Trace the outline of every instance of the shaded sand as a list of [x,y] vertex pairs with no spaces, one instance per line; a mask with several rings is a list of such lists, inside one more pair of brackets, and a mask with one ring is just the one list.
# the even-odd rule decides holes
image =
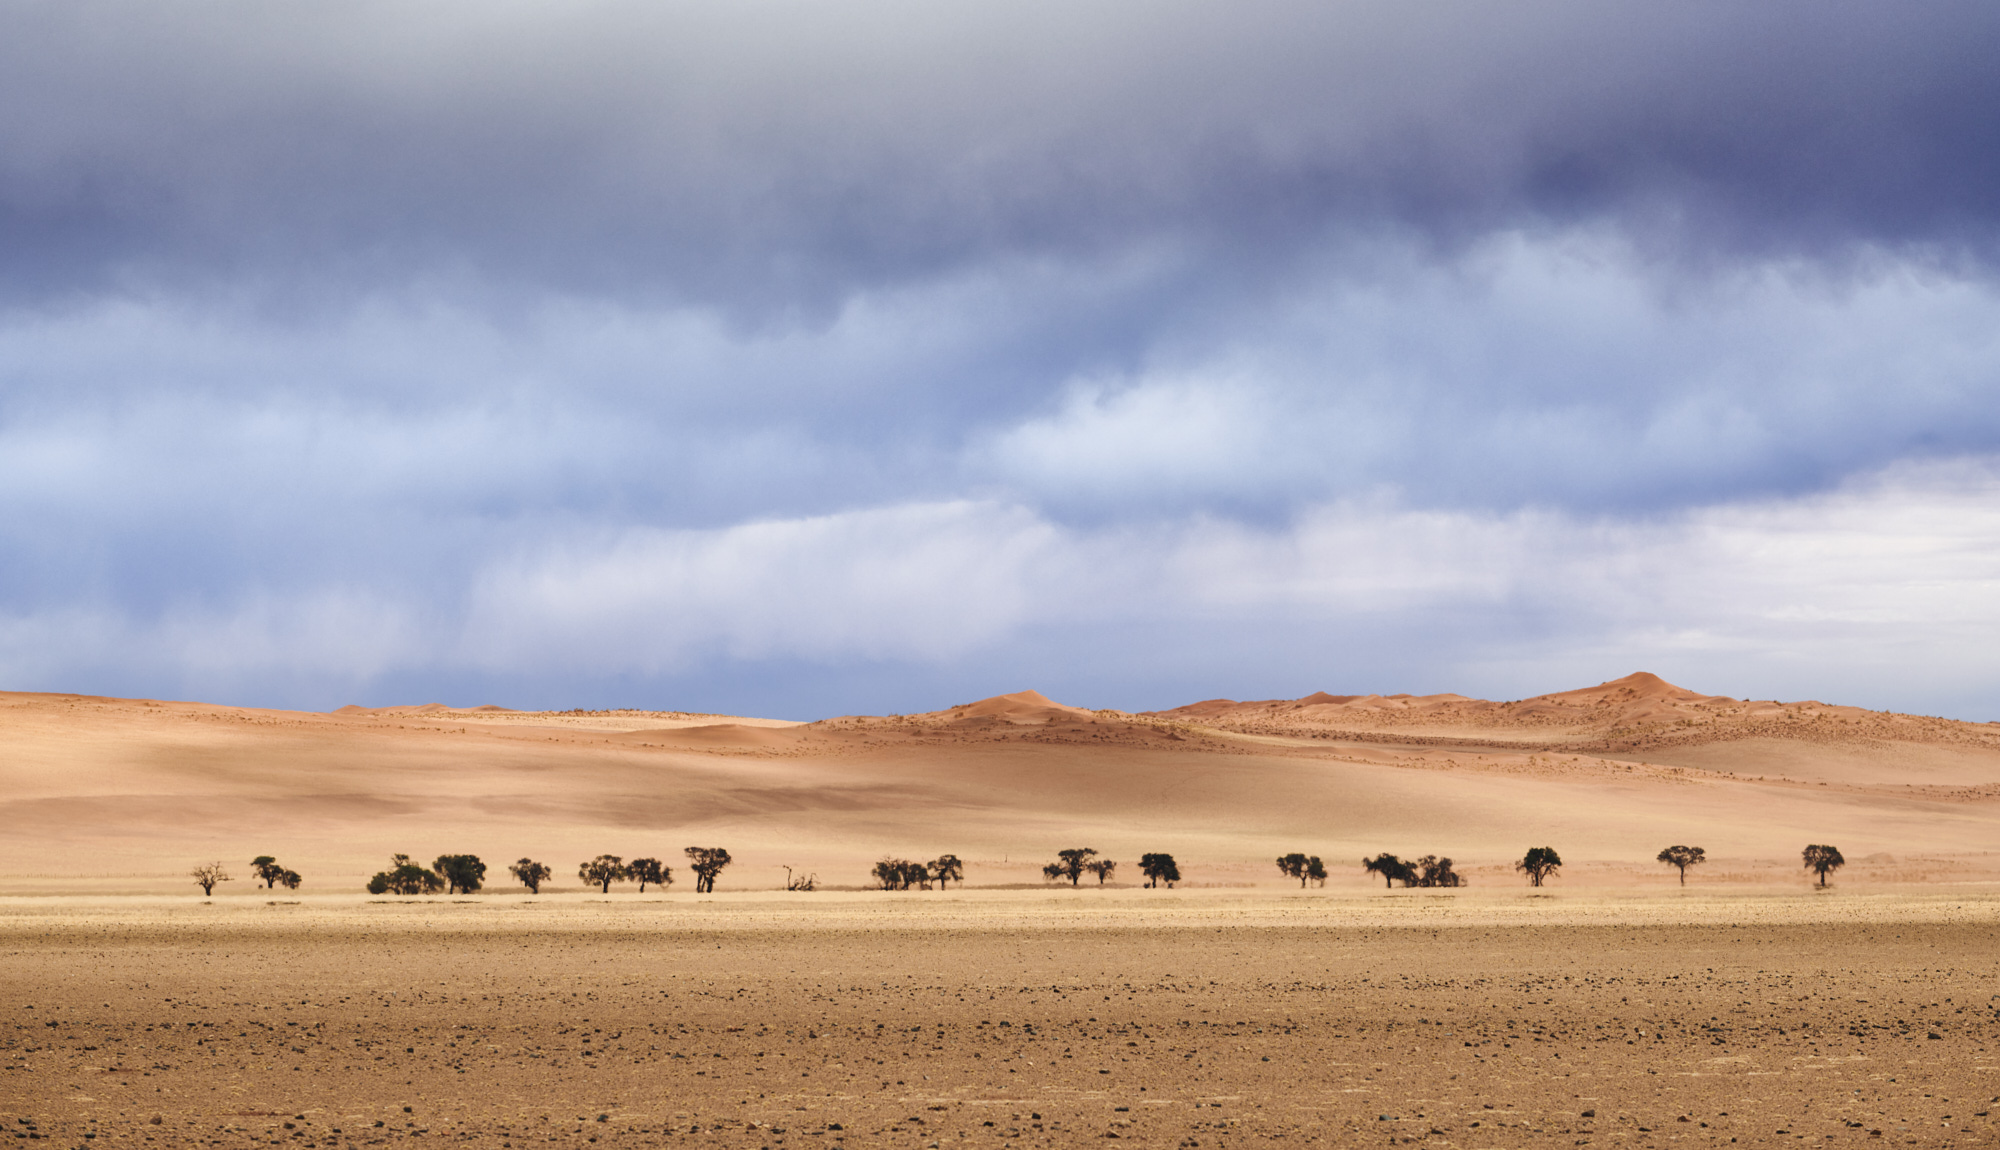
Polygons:
[[1990,889],[1941,896],[1565,894],[1400,892],[1346,897],[1205,891],[739,894],[695,901],[492,898],[375,904],[355,897],[200,903],[152,898],[5,900],[0,910],[0,1120],[58,1145],[539,1145],[776,1147],[1373,1144],[1473,1147],[1866,1144],[1989,1147],[2000,1137],[2000,897]]
[[505,863],[528,855],[554,867],[556,887],[574,889],[576,864],[601,853],[680,862],[686,845],[725,846],[738,861],[721,877],[724,890],[779,887],[789,866],[833,886],[862,886],[875,859],[958,854],[974,887],[1041,882],[1040,867],[1059,847],[1091,846],[1123,864],[1113,880],[1132,883],[1141,852],[1172,852],[1190,885],[1283,885],[1270,860],[1296,850],[1328,859],[1331,891],[1367,889],[1357,860],[1381,851],[1452,856],[1477,887],[1518,884],[1509,864],[1531,845],[1555,845],[1566,861],[1563,885],[1674,883],[1652,856],[1671,842],[1705,846],[1711,860],[1691,882],[1804,885],[1797,852],[1809,841],[1839,845],[1850,864],[1836,879],[1851,888],[2000,878],[2000,727],[1805,703],[1755,703],[1702,694],[1641,674],[1586,689],[1504,704],[1456,696],[1327,696],[1248,704],[1217,700],[1150,716],[1088,710],[1025,691],[921,715],[847,716],[815,722],[641,711],[538,713],[428,705],[318,714],[59,695],[0,694],[0,894],[194,892],[185,875],[193,863],[221,859],[236,875],[217,895],[255,899],[243,860],[270,853],[306,877],[305,893],[354,891],[393,854],[477,853],[503,886]]

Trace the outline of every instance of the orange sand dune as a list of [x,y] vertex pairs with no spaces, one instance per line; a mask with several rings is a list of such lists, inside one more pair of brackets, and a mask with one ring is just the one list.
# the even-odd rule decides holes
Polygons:
[[493,868],[526,855],[549,862],[572,888],[577,862],[600,853],[678,861],[685,845],[725,846],[738,858],[723,887],[775,887],[790,864],[833,884],[859,884],[879,856],[961,855],[973,885],[1040,882],[1039,868],[1060,846],[1089,845],[1124,863],[1123,882],[1141,851],[1173,852],[1191,884],[1281,883],[1269,859],[1295,849],[1329,859],[1336,889],[1366,884],[1354,861],[1378,851],[1449,854],[1482,886],[1519,882],[1507,865],[1529,844],[1559,847],[1568,883],[1668,883],[1673,875],[1651,859],[1667,843],[1704,845],[1712,860],[1696,881],[1800,883],[1796,852],[1807,842],[1834,842],[1852,862],[1839,880],[1861,884],[2000,877],[2000,727],[1801,703],[1750,703],[1688,691],[1644,673],[1585,689],[1502,703],[1451,695],[1327,696],[1249,703],[1214,700],[1152,715],[1086,710],[1026,690],[922,715],[850,716],[812,722],[638,711],[538,713],[425,705],[315,713],[67,695],[0,694],[1,892],[176,891],[192,863],[221,858],[239,872],[218,894],[250,895],[241,860],[269,852],[308,877],[303,893],[353,890],[393,854],[479,853]]

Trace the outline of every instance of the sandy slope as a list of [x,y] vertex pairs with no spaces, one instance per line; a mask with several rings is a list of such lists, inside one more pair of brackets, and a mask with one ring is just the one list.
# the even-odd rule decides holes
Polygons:
[[427,705],[318,714],[59,695],[0,694],[0,892],[181,890],[192,862],[214,858],[237,865],[239,879],[218,894],[249,896],[240,860],[270,852],[307,876],[308,892],[352,889],[392,854],[477,853],[495,866],[526,854],[551,863],[570,887],[576,862],[602,852],[678,861],[684,845],[723,845],[738,857],[723,887],[775,886],[789,863],[836,884],[857,884],[882,854],[965,857],[973,884],[1039,881],[1038,867],[1060,846],[1091,845],[1124,862],[1126,880],[1140,851],[1172,851],[1191,883],[1280,883],[1268,859],[1298,849],[1334,863],[1333,890],[1365,887],[1351,860],[1382,850],[1452,855],[1479,885],[1518,883],[1505,864],[1528,845],[1555,844],[1569,862],[1563,883],[1670,882],[1651,856],[1673,841],[1706,846],[1713,861],[1695,880],[1799,882],[1795,858],[1804,842],[1834,842],[1847,854],[1846,884],[2000,878],[2000,728],[1811,703],[1756,703],[1703,695],[1642,674],[1582,690],[1508,703],[1443,696],[1327,696],[1249,703],[1215,700],[1148,716],[1086,710],[1024,692],[917,716],[849,716],[812,723],[661,712],[533,713]]

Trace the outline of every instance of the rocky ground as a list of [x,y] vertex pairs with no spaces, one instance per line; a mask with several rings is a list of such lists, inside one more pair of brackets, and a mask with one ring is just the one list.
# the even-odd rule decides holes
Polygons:
[[1657,914],[1586,900],[1474,905],[1450,917],[1281,907],[1272,900],[1197,900],[1082,919],[1028,897],[973,895],[880,916],[863,898],[733,914],[725,904],[672,912],[492,901],[192,910],[129,904],[97,909],[23,903],[0,912],[0,1116],[16,1145],[672,1145],[750,1147],[972,1146],[1398,1144],[1444,1147],[1865,1144],[1995,1146],[2000,1126],[2000,898],[1986,894],[1899,911],[1879,899],[1860,914],[1807,898],[1707,902]]

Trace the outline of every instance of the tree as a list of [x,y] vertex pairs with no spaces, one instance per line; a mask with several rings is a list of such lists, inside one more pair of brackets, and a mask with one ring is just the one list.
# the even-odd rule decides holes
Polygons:
[[1659,862],[1678,867],[1681,885],[1685,885],[1685,876],[1688,869],[1706,861],[1704,848],[1674,845],[1663,849],[1656,857]]
[[250,864],[256,878],[264,882],[266,889],[274,888],[286,872],[273,856],[261,855],[253,859]]
[[196,884],[202,887],[205,896],[211,896],[214,885],[226,881],[231,881],[231,876],[227,875],[222,863],[218,861],[196,866],[190,873]]
[[1801,852],[1805,868],[1817,872],[1820,886],[1826,886],[1826,877],[1829,872],[1844,866],[1845,861],[1837,847],[1829,845],[1809,845]]
[[447,884],[447,893],[472,893],[480,890],[487,867],[476,855],[442,855],[433,862],[433,869]]
[[1316,886],[1323,887],[1328,876],[1324,865],[1318,856],[1309,856],[1306,863],[1303,878],[1311,880]]
[[1543,885],[1544,879],[1554,874],[1563,864],[1557,852],[1552,847],[1537,847],[1529,849],[1523,859],[1514,865],[1517,870],[1528,874],[1532,885],[1536,887]]
[[444,881],[432,871],[413,863],[407,854],[397,854],[392,856],[391,869],[373,875],[365,888],[372,894],[394,893],[398,895],[434,893],[444,888]]
[[1381,875],[1385,880],[1385,888],[1392,888],[1395,880],[1402,879],[1409,886],[1410,868],[1396,856],[1385,852],[1380,854],[1373,859],[1363,859],[1362,864],[1365,871]]
[[1299,879],[1302,889],[1306,884],[1306,875],[1311,860],[1302,853],[1293,852],[1275,860],[1277,868],[1288,877]]
[[1081,875],[1087,869],[1090,860],[1098,853],[1092,848],[1073,848],[1058,851],[1058,861],[1045,865],[1043,869],[1045,876],[1052,881],[1067,878],[1073,887],[1077,886]]
[[1170,888],[1182,878],[1172,854],[1162,853],[1147,853],[1142,855],[1139,865],[1141,872],[1148,880],[1146,885],[1150,888],[1164,883]]
[[283,869],[276,879],[277,884],[285,886],[289,890],[297,890],[302,883],[302,876],[292,870]]
[[1115,870],[1118,864],[1114,860],[1104,859],[1098,859],[1085,863],[1085,870],[1096,875],[1099,885],[1102,886]]
[[689,847],[684,850],[690,861],[690,867],[697,875],[696,893],[713,893],[717,875],[732,862],[731,858],[726,849]]
[[941,891],[945,889],[948,881],[957,881],[963,884],[963,863],[955,854],[945,854],[931,861],[928,865],[931,879],[937,882]]
[[615,881],[624,881],[630,877],[628,869],[620,856],[601,855],[590,861],[580,864],[578,877],[587,883],[600,886],[601,892],[607,894],[610,884]]
[[787,872],[786,890],[810,892],[816,890],[817,875],[801,872],[795,877],[791,866],[784,866]]
[[671,869],[663,864],[660,860],[651,858],[640,858],[633,861],[628,868],[628,877],[640,884],[639,893],[643,894],[648,883],[664,887],[671,885],[672,880]]
[[921,869],[920,865],[904,859],[889,858],[885,857],[873,866],[871,874],[884,890],[889,891],[910,889],[912,882],[912,872],[916,869]]
[[372,876],[366,888],[372,894],[394,893],[400,896],[440,892],[445,886],[444,880],[434,872],[412,862],[407,854],[392,855],[391,869]]
[[543,863],[525,857],[507,867],[510,873],[533,894],[538,894],[540,886],[552,876],[552,869]]
[[1427,855],[1413,863],[1405,864],[1405,886],[1436,887],[1454,888],[1465,885],[1465,879],[1453,870],[1453,860],[1433,855]]

